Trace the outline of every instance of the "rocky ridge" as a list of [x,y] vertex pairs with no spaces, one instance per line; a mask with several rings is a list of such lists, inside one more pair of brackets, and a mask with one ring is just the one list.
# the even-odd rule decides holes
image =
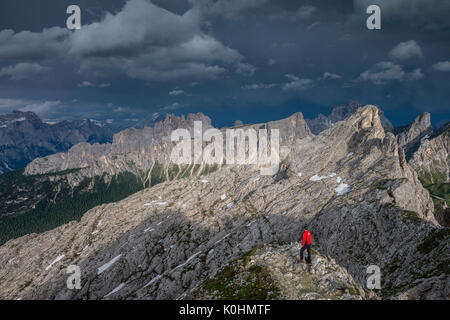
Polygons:
[[429,184],[443,182],[450,182],[450,160],[449,156],[450,150],[450,132],[448,127],[444,126],[435,136],[428,139],[423,139],[417,151],[413,155],[409,163],[418,173],[424,183]]
[[[203,178],[193,176],[166,182],[137,193],[119,202],[99,206],[88,211],[79,223],[73,222],[41,234],[33,234],[10,241],[0,247],[0,263],[5,267],[0,270],[0,297],[10,299],[170,299],[184,298],[222,268],[249,251],[263,244],[288,244],[297,240],[303,223],[309,223],[317,251],[333,260],[347,271],[361,288],[365,285],[368,265],[378,265],[382,272],[382,290],[374,293],[383,298],[450,298],[450,232],[438,225],[433,215],[433,204],[428,193],[421,185],[416,174],[407,163],[402,149],[398,147],[396,137],[383,129],[376,106],[367,106],[357,110],[353,115],[316,136],[297,137],[284,149],[280,172],[274,176],[260,176],[256,166],[225,166]],[[66,268],[72,264],[79,265],[82,273],[81,290],[68,290]]]
[[198,288],[193,289],[191,293],[186,296],[187,299],[213,300],[218,299],[255,299],[262,300],[270,299],[303,300],[352,300],[375,299],[375,294],[358,286],[350,275],[332,259],[314,251],[313,258],[311,264],[297,263],[300,247],[298,243],[283,245],[267,245],[258,247],[242,256],[220,270],[208,279]]
[[411,157],[411,156],[419,147],[425,140],[430,138],[435,133],[431,125],[431,117],[430,113],[426,112],[417,117],[409,126],[395,128],[394,133],[396,134],[397,138],[398,145],[403,148],[408,159]]
[[[306,119],[308,125],[312,133],[316,135],[329,128],[334,124],[345,119],[353,114],[357,109],[361,107],[360,103],[354,100],[350,100],[348,103],[342,106],[335,106],[332,110],[331,115],[327,116],[320,114],[314,119]],[[379,114],[382,125],[387,131],[393,130],[393,127],[389,120],[385,117],[383,112],[379,109]]]
[[[170,170],[174,168],[170,163],[170,153],[175,144],[170,141],[171,132],[178,128],[189,129],[193,138],[193,131],[194,121],[202,121],[203,131],[212,128],[210,119],[202,114],[189,114],[186,120],[184,116],[178,117],[169,114],[164,121],[158,123],[153,127],[146,127],[141,130],[131,128],[114,135],[113,143],[104,145],[96,144],[92,145],[84,143],[79,144],[70,149],[67,153],[61,153],[37,159],[28,165],[25,170],[25,175],[33,175],[77,169],[76,173],[67,176],[70,184],[77,185],[86,177],[101,176],[105,174],[110,177],[121,172],[130,172],[142,178],[143,184],[151,179],[151,173],[155,165],[161,165],[164,177],[169,180]],[[285,145],[292,142],[297,138],[312,135],[300,112],[288,118],[263,124],[250,125],[239,128],[244,130],[251,128],[258,130],[276,128],[280,130],[280,144]],[[174,179],[185,175],[185,170],[189,170],[188,175],[199,175],[208,166],[203,162],[199,168],[195,166],[185,166],[181,168],[175,168]]]

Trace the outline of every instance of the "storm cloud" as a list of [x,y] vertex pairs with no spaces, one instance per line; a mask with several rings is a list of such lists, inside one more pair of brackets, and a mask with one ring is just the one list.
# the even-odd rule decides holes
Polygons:
[[[71,4],[69,0],[46,0],[32,7],[39,19],[25,19],[29,13],[18,10],[18,3],[29,4],[24,0],[5,0],[0,5],[0,98],[4,103],[3,112],[26,107],[11,101],[27,101],[36,110],[45,110],[46,116],[54,118],[94,117],[108,119],[114,117],[114,123],[120,123],[122,118],[135,119],[156,113],[181,113],[203,111],[220,125],[230,125],[238,118],[246,122],[272,120],[300,110],[309,117],[328,112],[334,104],[344,104],[349,99],[380,105],[394,124],[406,124],[422,111],[432,111],[432,118],[442,122],[450,116],[450,78],[450,45],[449,0],[349,0],[345,1],[311,0],[98,0],[95,5],[81,0],[82,28],[71,32],[65,28],[66,5]],[[377,4],[381,7],[382,30],[366,29],[367,5]],[[15,8],[15,19],[11,18],[11,8]]]

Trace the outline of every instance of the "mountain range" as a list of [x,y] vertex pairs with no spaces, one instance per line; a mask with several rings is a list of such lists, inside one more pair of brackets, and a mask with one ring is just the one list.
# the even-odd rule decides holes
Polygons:
[[[0,229],[1,233],[0,260],[4,267],[0,272],[0,297],[8,299],[319,299],[450,299],[450,238],[447,209],[449,174],[448,150],[450,138],[447,125],[439,130],[431,129],[429,114],[420,115],[411,125],[401,128],[391,128],[376,106],[362,107],[351,101],[348,113],[345,107],[338,107],[324,122],[305,120],[300,112],[279,121],[248,125],[239,124],[239,128],[280,129],[280,171],[272,176],[260,176],[258,165],[176,165],[170,162],[170,153],[174,145],[170,140],[170,132],[178,127],[192,130],[194,121],[202,121],[204,129],[211,127],[211,120],[201,113],[180,117],[168,114],[164,120],[141,129],[129,128],[115,134],[111,143],[79,143],[67,151],[35,159],[22,170],[0,175]],[[295,243],[305,223],[313,233],[313,263],[307,266],[296,264],[298,249]],[[382,271],[382,290],[367,290],[367,267],[377,265]],[[68,290],[66,269],[71,265],[79,265],[82,275],[81,290]]]
[[64,121],[53,124],[44,123],[37,115],[32,112],[27,112],[15,111],[9,114],[0,115],[0,174],[9,171],[24,168],[28,163],[36,158],[59,152],[65,151],[74,145],[81,142],[96,143],[94,142],[103,143],[110,141],[115,130],[105,123],[93,120],[88,120]]

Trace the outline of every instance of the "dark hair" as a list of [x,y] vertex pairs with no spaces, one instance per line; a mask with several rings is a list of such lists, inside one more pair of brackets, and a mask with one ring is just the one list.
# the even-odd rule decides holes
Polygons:
[[306,230],[307,229],[307,225],[304,225],[304,229]]

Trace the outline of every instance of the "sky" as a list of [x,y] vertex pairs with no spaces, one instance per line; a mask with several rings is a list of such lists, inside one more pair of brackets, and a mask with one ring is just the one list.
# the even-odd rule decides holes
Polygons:
[[[299,111],[308,119],[320,113],[328,114],[333,106],[345,104],[350,99],[379,106],[394,125],[407,125],[419,114],[426,111],[432,114],[433,125],[439,126],[450,120],[450,0],[275,0],[39,0],[2,0],[0,4],[0,114],[18,110],[33,111],[47,121],[88,118],[107,121],[115,125],[131,124],[156,112],[182,114],[201,111],[213,119],[213,124],[219,127],[230,125],[236,120],[252,123],[281,119]],[[81,30],[69,30],[66,26],[67,6],[77,4],[81,10]],[[367,7],[374,4],[381,8],[381,30],[370,30],[366,27]]]

